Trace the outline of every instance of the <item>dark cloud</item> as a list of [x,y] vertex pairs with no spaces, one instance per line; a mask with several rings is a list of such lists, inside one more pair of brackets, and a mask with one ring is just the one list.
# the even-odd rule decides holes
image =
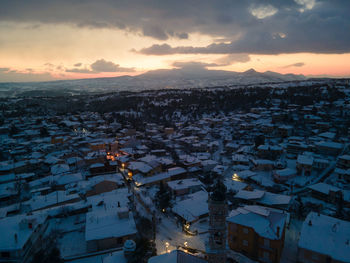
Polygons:
[[284,66],[283,68],[298,67],[302,67],[306,64],[302,62],[297,62],[299,63],[296,63]]
[[156,25],[148,25],[150,26],[145,26],[143,29],[143,33],[145,36],[149,36],[160,40],[167,40],[168,38],[168,34],[160,27]]
[[6,68],[0,68],[0,82],[28,82],[43,81],[47,81],[54,80],[54,76],[53,78],[52,75],[47,72],[34,72],[33,70],[29,70],[25,72],[22,72],[14,69]]
[[110,61],[107,61],[103,59],[99,59],[90,65],[89,68],[79,68],[82,64],[83,63],[78,63],[74,64],[75,68],[65,70],[66,72],[79,73],[90,74],[94,74],[104,72],[134,72],[135,70],[134,68],[130,68],[120,67],[121,66]]
[[[1,0],[0,21],[30,22],[34,24],[47,23],[58,23],[71,24],[82,27],[105,28],[116,28],[138,33],[160,40],[166,40],[170,38],[186,39],[192,33],[200,33],[210,35],[215,38],[229,39],[229,43],[217,43],[204,48],[196,47],[172,47],[166,50],[169,54],[182,53],[214,53],[221,54],[240,53],[271,54],[301,52],[326,53],[339,53],[350,52],[350,18],[348,14],[350,9],[350,2],[346,0],[254,0],[241,1],[223,0],[218,1],[206,0],[180,0],[176,1],[168,0],[142,0],[120,1],[103,0],[99,1],[91,0],[80,1],[72,0],[33,0],[29,1],[17,0]],[[149,49],[149,54],[154,54]]]
[[96,61],[90,65],[91,69],[96,72],[131,72],[136,71],[132,68],[127,68],[121,67],[117,64],[112,63],[114,62],[107,61],[103,59],[101,59]]
[[209,67],[214,67],[227,66],[236,63],[244,63],[250,61],[250,59],[249,55],[245,54],[231,54],[226,56],[225,56],[218,59],[213,63],[209,63],[194,61],[177,61],[172,63],[172,67],[183,69],[189,71],[205,70]]

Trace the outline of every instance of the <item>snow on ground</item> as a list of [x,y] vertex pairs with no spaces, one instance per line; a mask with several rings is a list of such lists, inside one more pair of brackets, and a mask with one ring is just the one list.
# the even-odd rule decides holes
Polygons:
[[[161,222],[157,226],[156,245],[157,249],[157,253],[160,254],[166,253],[167,249],[171,251],[175,249],[179,246],[185,246],[185,241],[188,247],[200,250],[205,251],[205,241],[208,240],[208,235],[207,233],[194,236],[187,235],[182,231],[182,227],[180,223],[177,225],[175,218],[169,217],[163,214],[157,213],[157,216],[161,216]],[[193,231],[197,228],[191,227],[191,231]],[[169,244],[167,247],[167,243]],[[198,228],[199,233],[200,232]]]
[[182,226],[179,221],[178,223],[176,218],[166,214],[160,212],[155,208],[154,204],[149,205],[150,211],[147,211],[143,205],[139,203],[138,199],[135,197],[135,204],[137,212],[142,216],[152,219],[152,211],[155,211],[155,217],[157,218],[156,231],[156,239],[155,241],[157,250],[157,254],[162,254],[175,249],[179,246],[183,246],[187,245],[188,247],[204,251],[205,249],[205,241],[208,240],[208,236],[206,232],[208,223],[204,223],[203,219],[195,223],[190,229],[192,231],[198,230],[199,233],[205,232],[204,234],[200,234],[195,236],[186,235],[182,230]]

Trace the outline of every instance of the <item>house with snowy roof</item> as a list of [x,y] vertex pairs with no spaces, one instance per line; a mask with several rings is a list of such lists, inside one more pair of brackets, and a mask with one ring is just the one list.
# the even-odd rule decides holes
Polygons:
[[81,190],[79,190],[85,192],[86,196],[89,197],[87,196],[99,195],[103,193],[110,192],[123,186],[124,185],[124,181],[122,175],[119,173],[114,173],[112,174],[107,174],[103,175],[95,176],[91,178],[90,177],[88,181],[83,181],[78,184]]
[[204,187],[203,183],[201,183],[198,179],[194,178],[187,178],[189,179],[184,179],[171,181],[167,182],[167,185],[171,192],[174,196],[178,196],[193,193],[199,191]]
[[305,175],[311,175],[314,159],[312,155],[310,154],[299,154],[297,160],[296,165],[297,172]]
[[129,239],[134,239],[137,233],[135,222],[132,214],[127,207],[119,206],[121,207],[106,209],[97,209],[87,213],[86,216],[85,235],[85,239],[87,243],[87,250],[91,252],[99,251],[108,249],[113,248],[122,247],[125,241]]
[[227,219],[228,227],[228,244],[230,249],[243,254],[254,260],[257,260],[263,262],[279,262],[284,245],[285,230],[288,215],[283,211],[266,207],[253,205],[254,206],[248,206],[240,207],[232,211]]
[[282,154],[283,150],[282,146],[274,145],[263,144],[263,145],[258,146],[257,150],[258,152],[258,156],[262,158],[273,159],[275,159]]
[[326,155],[330,155],[334,156],[339,155],[343,148],[343,144],[341,143],[336,142],[332,141],[320,141],[315,144],[316,150],[318,153]]
[[343,169],[350,169],[350,155],[342,155],[338,157],[337,162],[337,167]]
[[29,262],[31,258],[35,253],[36,249],[41,246],[42,241],[43,243],[42,237],[48,225],[48,221],[46,220],[46,216],[40,215],[19,215],[17,216],[7,217],[0,220],[0,262]]
[[342,197],[343,193],[341,189],[335,186],[334,186],[321,182],[307,187],[311,190],[311,192],[312,196],[319,199],[329,202],[335,203],[336,202]]
[[350,222],[341,220],[336,218],[320,214],[311,211],[306,218],[302,226],[298,244],[298,262],[305,263],[313,262],[314,263],[328,262],[333,263],[346,263],[350,262]]
[[273,174],[275,182],[281,183],[285,182],[294,177],[297,176],[297,171],[294,169],[288,168],[284,168],[286,169],[279,170],[275,170]]
[[206,191],[202,190],[186,196],[186,199],[179,201],[175,202],[177,203],[172,207],[172,212],[177,215],[180,219],[184,221],[184,222],[193,223],[204,217],[208,216],[209,213],[207,199],[208,201],[208,194]]

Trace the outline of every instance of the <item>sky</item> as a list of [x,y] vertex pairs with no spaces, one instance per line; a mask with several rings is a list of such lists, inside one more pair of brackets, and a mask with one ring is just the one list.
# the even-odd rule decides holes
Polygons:
[[258,72],[272,71],[283,73],[303,74],[309,76],[350,77],[350,0],[344,0],[151,0],[1,0],[0,7],[0,82],[35,81],[122,76],[141,74],[150,70],[180,68],[199,63],[206,69],[212,70],[245,71],[253,67]]

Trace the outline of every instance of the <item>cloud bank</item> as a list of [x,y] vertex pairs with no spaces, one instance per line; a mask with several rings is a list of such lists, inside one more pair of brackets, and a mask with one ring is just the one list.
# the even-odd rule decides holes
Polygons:
[[230,43],[217,43],[205,47],[177,46],[170,46],[166,44],[158,44],[139,51],[144,54],[160,55],[169,54],[211,53],[222,54],[239,53],[262,54],[274,54],[300,52],[323,53],[341,53],[350,52],[350,17],[348,13],[350,9],[350,2],[346,0],[255,0],[239,1],[223,0],[219,1],[205,0],[153,0],[147,1],[141,0],[117,1],[103,0],[99,1],[91,0],[80,1],[70,0],[35,0],[31,1],[11,0],[2,0],[0,12],[0,22],[28,22],[33,23],[68,24],[79,27],[100,28],[114,28],[164,41],[171,39],[189,39],[192,33],[198,33],[218,38],[230,39]]

